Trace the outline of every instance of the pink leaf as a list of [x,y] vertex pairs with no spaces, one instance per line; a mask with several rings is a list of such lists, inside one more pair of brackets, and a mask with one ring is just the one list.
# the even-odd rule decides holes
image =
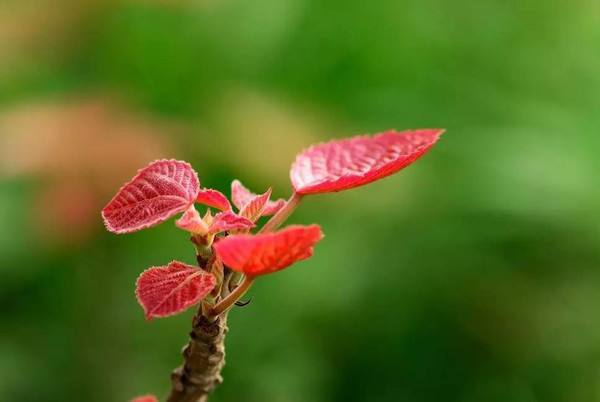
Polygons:
[[253,235],[243,234],[226,237],[215,243],[214,248],[224,264],[234,270],[244,273],[249,276],[256,276],[275,272],[287,267],[298,261],[306,259],[312,256],[314,245],[322,239],[323,235],[318,225],[302,226],[295,225],[277,232]]
[[232,209],[227,197],[220,192],[216,190],[210,189],[201,189],[198,194],[196,202],[211,207],[216,208],[222,211],[227,211]]
[[203,235],[207,233],[209,229],[207,225],[192,204],[176,222],[175,222],[178,227],[191,233]]
[[427,151],[439,138],[443,131],[438,129],[421,130],[398,132],[390,131],[372,136],[361,136],[315,145],[298,155],[291,169],[290,176],[296,192],[300,194],[309,194],[333,192],[349,189],[369,183],[395,173],[413,162]]
[[256,197],[256,194],[253,193],[244,186],[242,184],[240,181],[236,179],[231,184],[231,197],[234,205],[240,210],[252,199]]
[[[238,180],[234,180],[231,185],[231,189],[232,199],[235,206],[240,210],[247,204],[252,200],[258,196],[249,190]],[[280,199],[272,201],[269,200],[265,206],[261,216],[265,216],[274,215],[277,211],[283,207],[285,203],[285,199]]]
[[271,193],[270,187],[264,194],[257,196],[252,199],[246,204],[243,207],[240,211],[239,215],[248,219],[253,222],[262,216],[264,210],[269,200]]
[[210,234],[214,234],[235,229],[252,229],[255,225],[253,222],[246,218],[229,211],[219,213],[214,217],[209,229]]
[[179,313],[197,303],[212,291],[216,284],[216,280],[213,275],[197,268],[174,260],[168,266],[152,267],[143,272],[137,280],[136,295],[139,302],[143,308],[148,321],[154,317],[165,317]]
[[154,226],[187,209],[195,201],[199,188],[199,181],[196,173],[187,162],[173,160],[160,160],[152,163],[141,171],[129,182],[122,187],[115,196],[101,212],[107,229],[115,233],[127,233]]
[[157,398],[153,395],[143,395],[145,396],[140,396],[133,399],[129,402],[159,402]]
[[274,201],[269,200],[266,204],[264,209],[262,213],[262,216],[268,216],[276,214],[285,204],[287,202],[283,199],[281,198]]

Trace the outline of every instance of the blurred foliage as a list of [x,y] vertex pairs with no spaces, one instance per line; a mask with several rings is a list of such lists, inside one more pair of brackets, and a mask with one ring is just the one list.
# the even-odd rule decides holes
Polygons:
[[296,152],[315,141],[390,128],[445,127],[449,131],[429,155],[400,175],[351,192],[309,198],[291,219],[295,222],[320,222],[327,236],[311,260],[256,283],[251,306],[231,312],[225,384],[211,398],[216,402],[446,401],[475,402],[588,402],[600,400],[600,191],[597,186],[600,169],[600,51],[600,3],[588,0],[378,1],[340,0],[119,0],[78,2],[74,0],[3,0],[0,4],[0,357],[0,401],[124,401],[141,393],[167,394],[169,370],[178,365],[192,313],[146,323],[133,295],[134,280],[144,268],[177,259],[194,262],[186,236],[170,224],[121,238],[104,232],[98,210],[137,167],[156,157],[176,157],[192,161],[205,185],[226,191],[235,176],[258,192],[273,184],[276,197],[289,194],[287,170]]

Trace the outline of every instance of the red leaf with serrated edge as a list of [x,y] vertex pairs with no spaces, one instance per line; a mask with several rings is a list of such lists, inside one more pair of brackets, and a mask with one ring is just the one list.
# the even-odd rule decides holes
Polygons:
[[287,267],[298,261],[306,259],[312,256],[314,245],[324,237],[318,225],[303,226],[295,225],[277,232],[253,235],[243,234],[230,236],[222,239],[214,244],[216,252],[226,266],[236,271],[242,272],[250,277],[275,272]]
[[213,275],[197,268],[174,260],[167,266],[153,267],[146,270],[139,276],[136,286],[136,297],[143,308],[148,321],[154,317],[165,317],[179,313],[196,304],[213,290],[216,285],[216,280]]
[[222,211],[227,211],[232,209],[229,201],[225,195],[218,191],[213,189],[200,189],[197,198],[196,202],[211,207],[216,208]]
[[252,199],[246,204],[243,207],[240,211],[239,215],[248,219],[253,222],[254,222],[261,217],[266,206],[269,200],[271,193],[270,187],[264,194],[257,196]]
[[236,229],[252,229],[255,225],[253,222],[246,218],[229,211],[219,213],[214,217],[212,222],[209,228],[209,232],[213,234]]
[[122,187],[116,195],[102,211],[106,228],[110,231],[116,233],[129,233],[156,225],[185,210],[195,201],[199,188],[199,181],[196,173],[187,162],[172,160],[159,160],[140,170],[134,178]]
[[[248,189],[238,180],[234,180],[231,184],[231,190],[232,200],[235,206],[240,210],[247,204],[252,200],[258,196],[254,193]],[[281,209],[285,204],[285,199],[279,199],[274,201],[269,200],[266,204],[262,213],[261,216],[268,216],[273,215]]]
[[369,183],[395,173],[413,162],[432,147],[444,131],[439,129],[425,129],[423,130],[397,132],[393,130],[372,136],[361,136],[315,145],[298,155],[291,169],[290,176],[295,191],[299,194],[310,194],[342,191]]
[[191,233],[196,234],[205,235],[209,230],[209,228],[193,205],[192,204],[176,222],[176,226]]
[[145,396],[140,396],[133,399],[129,402],[159,402],[157,398],[153,395],[143,395]]

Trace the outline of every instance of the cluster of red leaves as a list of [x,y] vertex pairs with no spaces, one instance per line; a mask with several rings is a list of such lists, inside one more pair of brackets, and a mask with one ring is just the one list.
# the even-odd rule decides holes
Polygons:
[[[113,233],[128,233],[154,226],[178,214],[184,213],[176,222],[177,226],[202,239],[215,250],[217,266],[224,265],[249,277],[254,277],[278,271],[312,255],[314,245],[322,239],[323,235],[318,225],[303,226],[295,225],[273,233],[249,234],[260,216],[274,215],[287,205],[283,199],[270,200],[271,189],[259,195],[253,193],[235,179],[231,186],[232,201],[238,212],[234,212],[231,204],[225,195],[214,189],[201,188],[197,174],[188,163],[174,160],[159,160],[142,169],[132,180],[124,185],[102,211],[106,228]],[[362,136],[315,145],[299,154],[291,168],[290,177],[297,196],[341,191],[369,183],[392,174],[407,166],[421,156],[438,140],[443,130],[419,130],[404,132],[391,131],[373,136]],[[136,295],[148,319],[176,314],[198,303],[219,286],[217,276],[203,269],[174,261],[168,265],[150,268],[142,273],[137,282]],[[207,206],[207,212],[202,217],[195,208],[196,203]],[[226,237],[214,237],[223,232],[229,233]],[[210,208],[218,211],[214,216]]]
[[[176,225],[211,245],[216,255],[211,265],[222,268],[222,264],[251,278],[278,271],[312,256],[314,245],[324,237],[318,225],[301,226],[294,225],[273,233],[248,234],[261,216],[275,215],[287,205],[283,199],[270,201],[271,189],[260,195],[253,193],[235,179],[231,186],[232,202],[239,212],[235,213],[227,197],[217,190],[201,188],[197,174],[188,163],[174,160],[160,160],[139,171],[133,179],[123,186],[102,212],[106,228],[113,233],[128,233],[153,226],[183,212]],[[362,136],[315,145],[298,155],[290,171],[290,177],[296,196],[340,191],[364,185],[392,174],[409,165],[427,151],[438,139],[443,130],[420,130],[405,132],[390,131],[370,137]],[[176,314],[200,302],[218,286],[218,275],[174,260],[166,266],[152,267],[142,273],[137,282],[136,295],[148,319]],[[209,208],[203,218],[195,208],[195,202],[220,211],[213,216]],[[157,398],[151,395],[134,398],[131,402],[158,402]],[[228,236],[215,239],[215,235],[226,231]]]

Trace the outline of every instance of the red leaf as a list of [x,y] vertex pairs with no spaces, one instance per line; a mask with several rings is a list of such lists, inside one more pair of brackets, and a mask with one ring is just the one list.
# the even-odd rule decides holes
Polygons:
[[271,194],[271,190],[270,188],[263,194],[255,197],[248,202],[243,207],[240,211],[239,215],[248,219],[253,222],[254,222],[263,215],[263,212],[269,200]]
[[214,234],[235,229],[252,229],[255,225],[253,222],[246,218],[229,211],[219,213],[214,217],[209,229],[210,234]]
[[129,402],[159,402],[157,398],[153,395],[143,395],[145,396],[140,396],[133,399]]
[[[247,204],[252,200],[258,196],[249,190],[238,180],[234,180],[231,185],[232,200],[235,206],[240,210]],[[268,200],[261,215],[261,216],[265,216],[274,215],[277,211],[283,207],[285,203],[285,199],[280,199],[273,201]]]
[[218,191],[213,189],[201,189],[198,194],[196,202],[211,207],[216,208],[222,211],[227,211],[232,209],[229,201],[225,195]]
[[178,227],[191,233],[196,234],[204,235],[208,232],[209,228],[192,204],[176,222],[175,222]]
[[179,313],[197,303],[212,291],[216,284],[216,280],[213,275],[197,268],[174,260],[168,266],[152,267],[143,272],[137,280],[136,293],[139,302],[143,308],[148,321],[154,317],[165,317]]
[[253,235],[243,234],[229,236],[215,243],[214,248],[224,264],[234,270],[244,273],[249,276],[256,276],[275,272],[287,267],[298,261],[306,259],[312,256],[314,245],[322,239],[323,235],[318,225],[302,226],[295,225],[277,232]]
[[361,136],[315,145],[298,155],[291,169],[290,176],[296,192],[300,194],[309,194],[333,192],[349,189],[369,183],[395,173],[413,162],[427,151],[439,138],[443,131],[438,129],[397,132],[393,130],[373,136]]
[[101,212],[107,229],[115,233],[127,233],[154,226],[187,209],[195,201],[199,188],[199,181],[196,173],[187,162],[173,160],[160,160],[152,163],[141,171],[129,182],[123,186],[115,196]]

